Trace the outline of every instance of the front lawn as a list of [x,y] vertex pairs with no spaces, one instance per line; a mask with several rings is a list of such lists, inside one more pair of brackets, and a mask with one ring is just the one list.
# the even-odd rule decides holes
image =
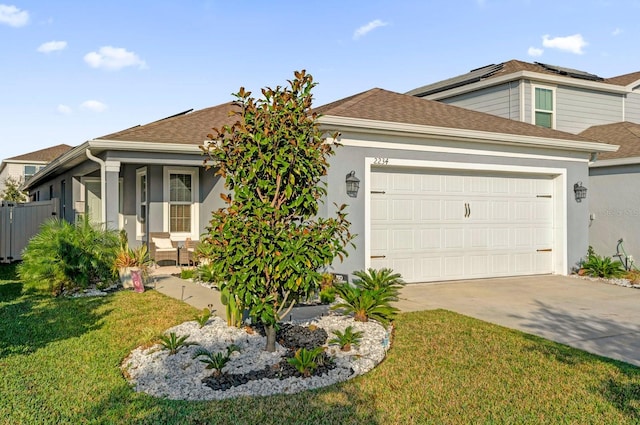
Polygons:
[[399,315],[395,340],[386,360],[376,369],[365,376],[320,390],[293,395],[208,402],[186,402],[155,399],[132,391],[120,372],[119,364],[133,347],[150,341],[166,328],[192,318],[196,310],[151,290],[144,293],[120,292],[103,298],[81,299],[54,299],[40,294],[25,294],[21,283],[13,278],[12,267],[0,267],[0,302],[0,424],[63,423],[240,424],[389,424],[460,423],[640,423],[640,368],[598,357],[532,336],[445,311],[431,311]]

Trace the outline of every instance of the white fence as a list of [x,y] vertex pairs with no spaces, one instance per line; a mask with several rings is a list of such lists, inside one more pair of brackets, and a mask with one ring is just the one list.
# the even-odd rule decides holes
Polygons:
[[38,233],[41,224],[48,219],[58,214],[57,208],[59,200],[55,199],[44,201],[24,203],[15,203],[3,201],[0,205],[0,262],[9,263],[9,262],[21,260],[21,253],[33,236]]

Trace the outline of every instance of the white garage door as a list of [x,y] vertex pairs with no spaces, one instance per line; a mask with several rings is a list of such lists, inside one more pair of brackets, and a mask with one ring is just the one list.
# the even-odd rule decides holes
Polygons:
[[498,174],[411,170],[404,169],[396,171],[371,169],[371,268],[388,267],[401,274],[406,282],[419,282],[521,275],[543,274],[552,273],[553,219],[553,181],[550,177]]

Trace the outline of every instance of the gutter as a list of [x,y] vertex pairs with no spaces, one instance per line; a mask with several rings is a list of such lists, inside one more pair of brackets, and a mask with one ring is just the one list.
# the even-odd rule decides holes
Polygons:
[[323,126],[331,126],[333,130],[344,130],[349,129],[356,132],[372,134],[386,134],[395,136],[402,135],[411,137],[434,138],[462,141],[476,141],[517,146],[529,146],[585,152],[616,152],[619,146],[610,144],[586,141],[578,141],[503,133],[443,127],[401,123],[355,118],[326,115],[317,120]]
[[105,161],[97,157],[92,154],[90,148],[86,148],[85,153],[88,159],[99,164],[100,165],[101,183],[101,209],[102,221],[106,224],[106,165]]

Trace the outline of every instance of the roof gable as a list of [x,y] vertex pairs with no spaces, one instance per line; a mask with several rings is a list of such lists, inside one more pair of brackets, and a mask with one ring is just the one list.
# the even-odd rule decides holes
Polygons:
[[4,161],[22,161],[45,162],[49,162],[58,157],[73,148],[71,146],[64,144],[58,145],[20,155],[5,159]]
[[592,141],[581,136],[537,126],[530,124],[446,104],[409,95],[397,93],[378,88],[374,88],[365,92],[336,101],[320,107],[314,110],[322,115],[326,115],[419,125],[517,135],[576,141]]

